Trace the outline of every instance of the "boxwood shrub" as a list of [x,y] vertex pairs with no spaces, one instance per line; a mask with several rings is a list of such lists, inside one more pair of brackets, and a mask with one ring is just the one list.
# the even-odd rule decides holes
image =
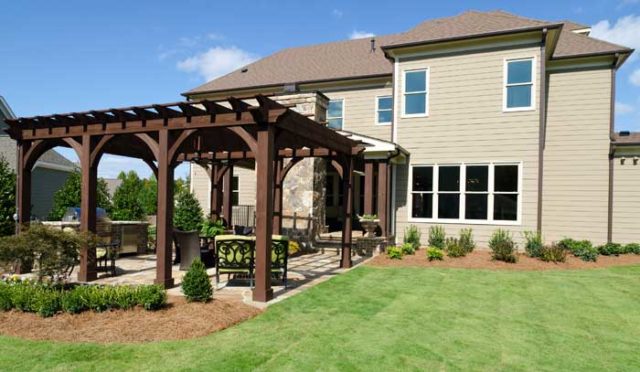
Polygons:
[[590,241],[586,240],[578,241],[570,238],[566,238],[557,243],[559,244],[557,245],[570,252],[575,256],[585,261],[590,261],[595,262],[599,254],[598,249],[594,247]]

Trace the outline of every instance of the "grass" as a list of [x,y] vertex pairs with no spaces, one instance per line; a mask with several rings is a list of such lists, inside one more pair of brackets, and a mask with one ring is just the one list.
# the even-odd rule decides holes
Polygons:
[[272,307],[260,316],[237,326],[201,339],[134,345],[105,345],[38,342],[0,337],[0,370],[191,370],[484,370],[530,370],[534,371],[579,370],[637,370],[640,365],[640,266],[575,271],[518,272],[451,269],[395,268],[361,267],[308,290]]

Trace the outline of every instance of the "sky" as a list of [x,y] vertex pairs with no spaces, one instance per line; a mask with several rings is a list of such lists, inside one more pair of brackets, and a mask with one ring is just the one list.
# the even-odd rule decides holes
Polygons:
[[[498,0],[431,2],[420,0],[368,1],[225,1],[85,1],[20,1],[0,0],[0,91],[18,117],[183,100],[180,94],[209,80],[284,48],[372,35],[402,32],[428,19],[455,15],[467,10],[504,10],[523,16],[546,20],[572,20],[592,27],[592,35],[639,50],[617,73],[616,130],[640,130],[640,0],[502,1]],[[135,170],[145,177],[151,172],[141,161],[106,155],[100,163],[99,176],[114,178],[120,171]],[[176,170],[176,177],[186,177],[189,167],[182,166]],[[71,150],[63,151],[71,160],[78,160]]]

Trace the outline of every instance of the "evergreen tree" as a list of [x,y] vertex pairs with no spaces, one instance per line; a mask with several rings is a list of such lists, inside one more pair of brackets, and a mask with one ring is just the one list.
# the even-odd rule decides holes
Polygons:
[[143,184],[141,193],[140,198],[142,205],[144,211],[146,215],[156,215],[157,211],[157,182],[156,178],[152,175],[149,179],[142,180]]
[[174,227],[183,231],[188,231],[199,230],[203,221],[203,211],[198,201],[192,193],[187,190],[182,190],[178,193],[174,213]]
[[4,236],[13,234],[15,229],[14,215],[16,211],[16,201],[15,197],[16,193],[16,174],[9,166],[4,158],[0,156],[0,236]]
[[[77,170],[70,174],[62,187],[54,194],[53,201],[53,207],[49,214],[49,219],[55,221],[61,220],[69,207],[80,207],[81,199],[82,177],[80,172]],[[97,191],[96,195],[97,201],[97,207],[105,209],[109,213],[111,209],[111,204],[108,190],[106,182],[103,179],[99,178],[97,182]]]
[[131,171],[127,173],[121,172],[117,178],[122,181],[114,193],[112,204],[111,219],[121,221],[132,221],[143,220],[146,216],[143,206],[143,201],[142,199],[144,184],[135,171]]

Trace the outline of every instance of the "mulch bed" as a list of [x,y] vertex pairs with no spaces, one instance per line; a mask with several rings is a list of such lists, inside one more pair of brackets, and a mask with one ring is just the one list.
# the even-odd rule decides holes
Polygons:
[[500,261],[493,260],[489,251],[478,250],[471,253],[465,257],[453,258],[445,256],[443,261],[428,261],[425,249],[420,249],[413,255],[408,255],[399,260],[390,259],[384,254],[377,256],[368,262],[367,265],[382,267],[429,267],[452,268],[465,268],[499,270],[544,270],[601,268],[606,267],[632,265],[640,264],[640,255],[628,254],[617,256],[598,256],[597,262],[585,262],[578,258],[571,255],[567,256],[566,262],[562,263],[543,262],[543,261],[529,257],[524,254],[518,254],[518,262],[513,264]]
[[89,311],[74,315],[63,313],[50,318],[42,318],[36,314],[17,312],[19,311],[0,312],[0,334],[35,340],[48,340],[74,342],[115,343],[135,343],[166,340],[178,340],[205,336],[213,332],[221,330],[258,315],[262,311],[241,302],[222,299],[216,299],[207,303],[189,303],[182,297],[170,296],[167,308],[157,311],[148,311],[138,308],[126,311],[118,310],[99,313]]

